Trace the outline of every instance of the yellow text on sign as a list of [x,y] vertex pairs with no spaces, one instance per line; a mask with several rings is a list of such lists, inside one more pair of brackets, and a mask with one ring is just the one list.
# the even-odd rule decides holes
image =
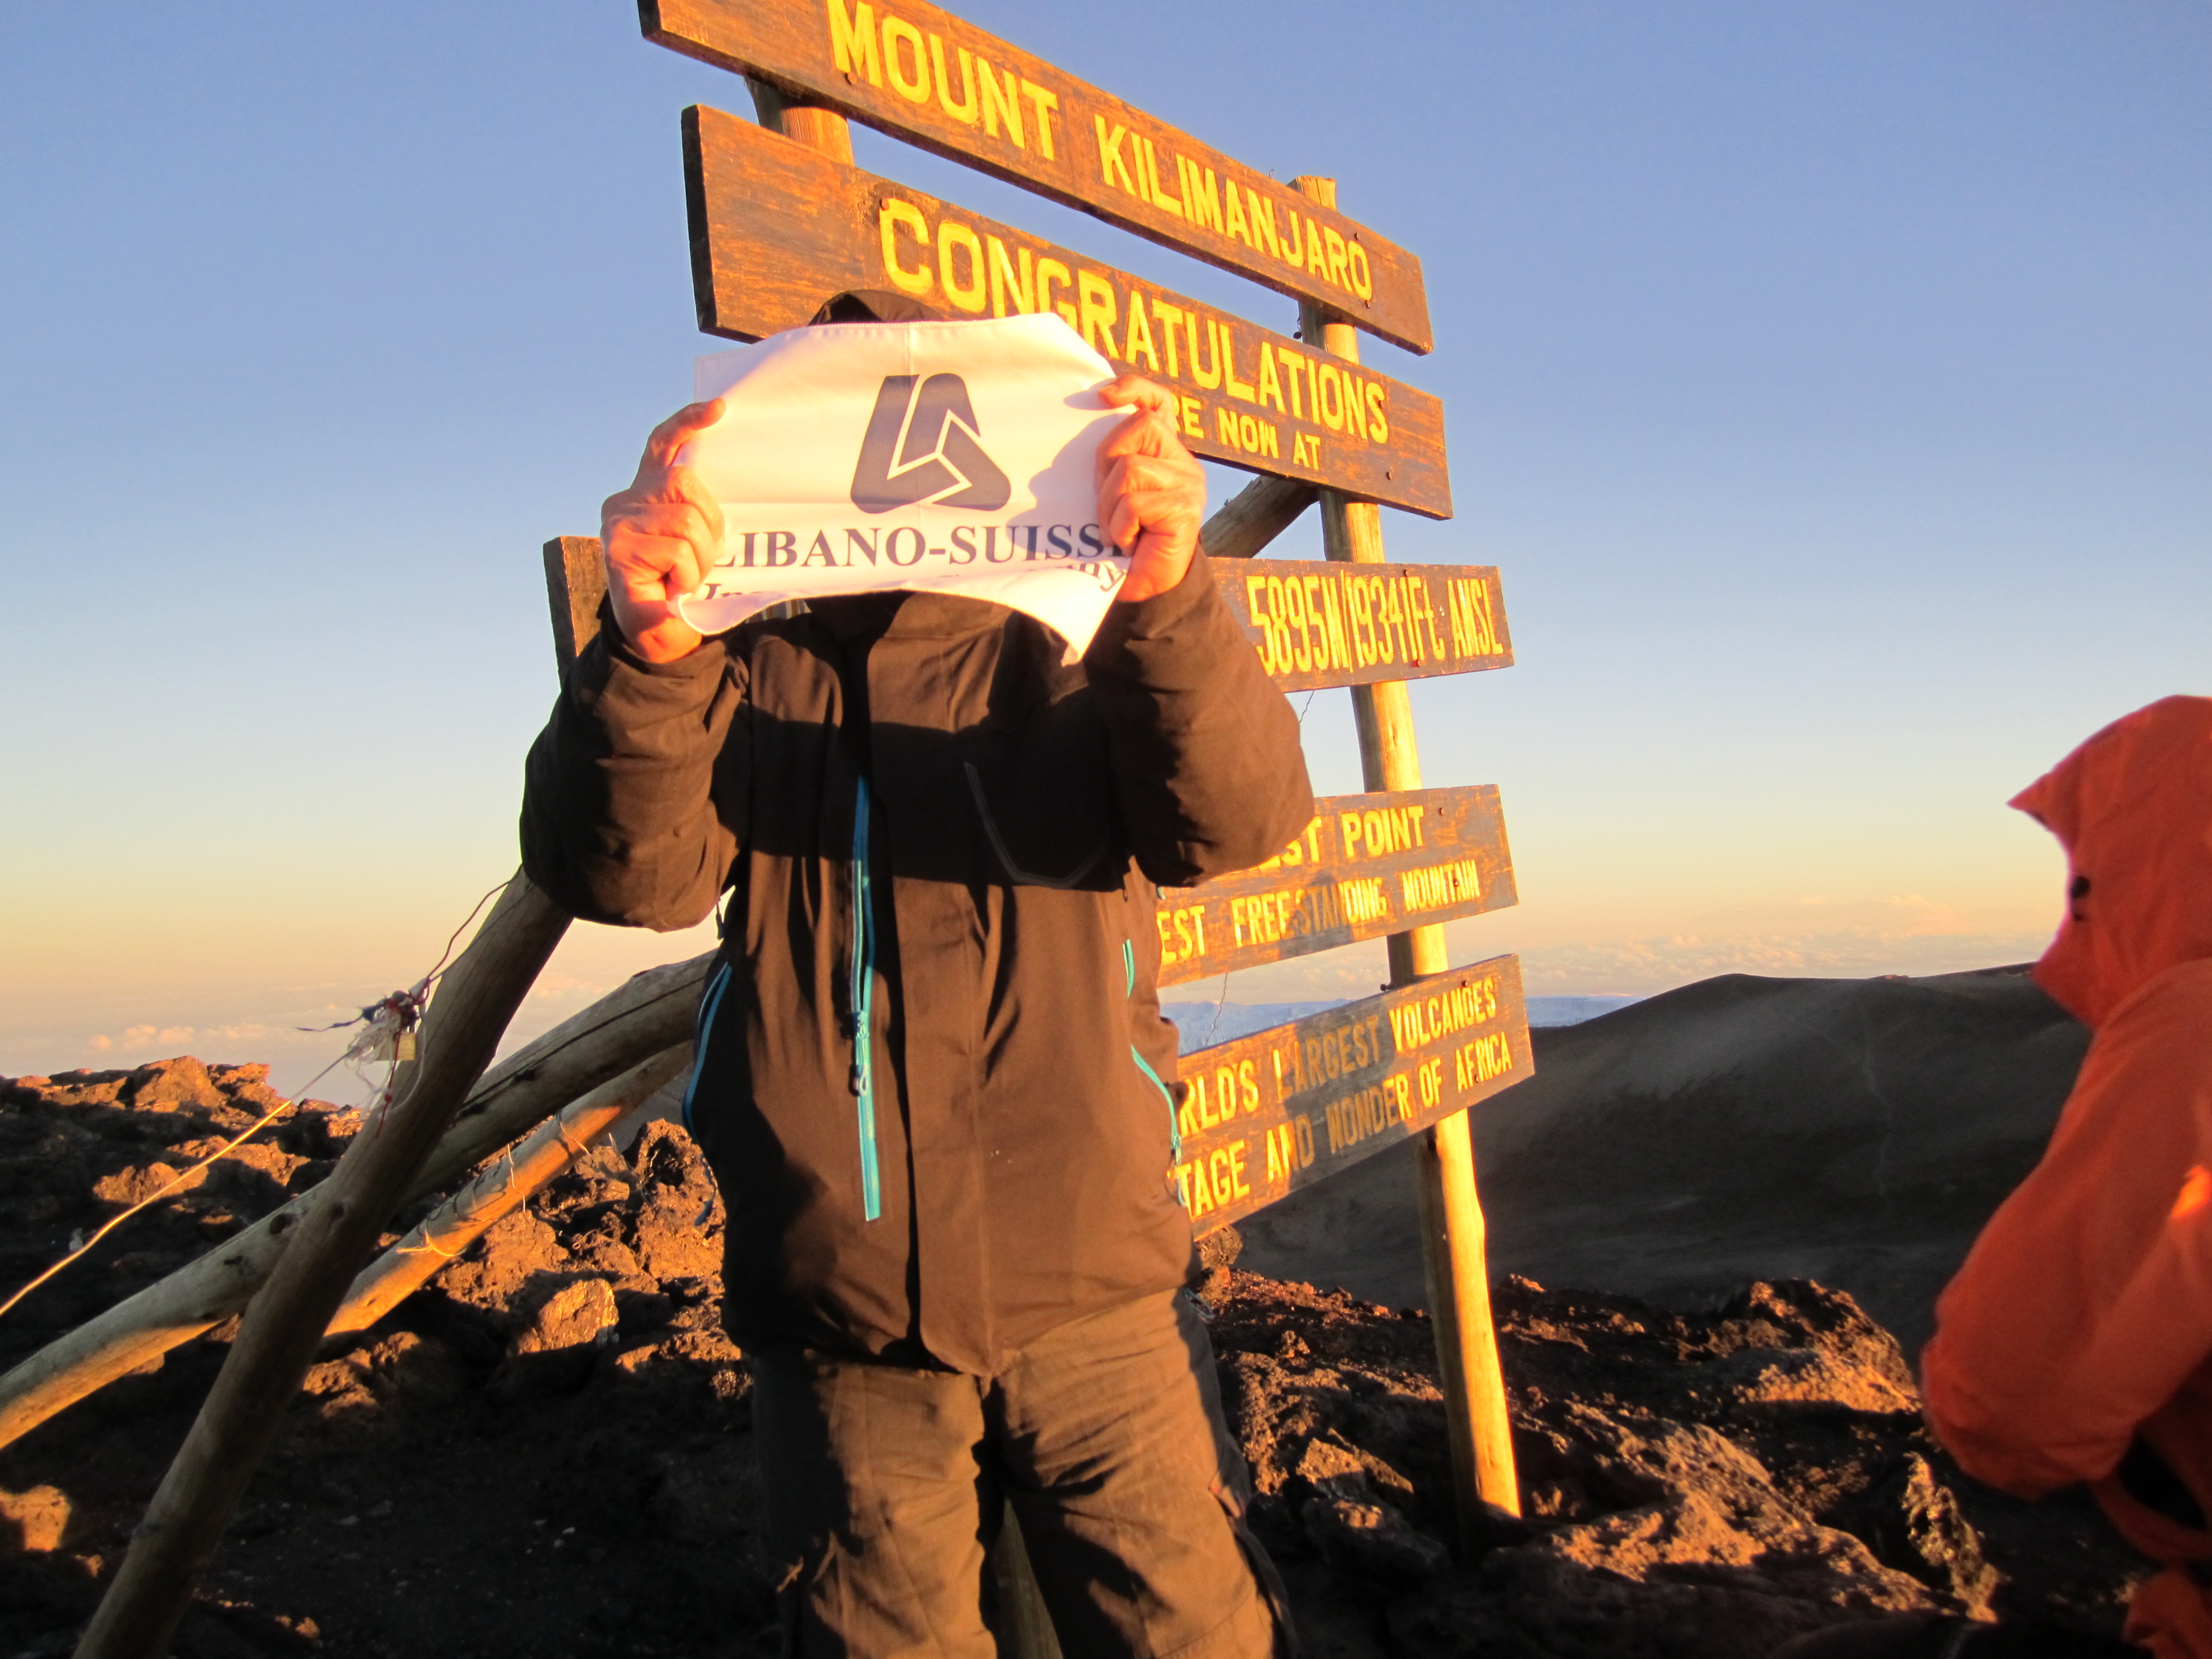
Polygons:
[[1463,1091],[1511,1073],[1514,1060],[1509,1033],[1502,1031],[1476,1039],[1454,1052],[1455,1086]]
[[[1321,429],[1344,441],[1386,446],[1391,435],[1388,385],[1355,372],[1355,367],[1268,337],[1237,322],[1137,289],[1118,272],[1068,261],[941,213],[935,221],[920,203],[886,194],[877,212],[883,278],[896,289],[979,316],[1055,313],[1103,355],[1167,383],[1220,394],[1212,431],[1204,423],[1201,401],[1186,395],[1179,415],[1185,434],[1260,457],[1279,458],[1285,453],[1285,421]],[[1288,432],[1292,462],[1320,469],[1322,431]]]
[[[1364,303],[1372,300],[1375,289],[1370,259],[1361,242],[1302,214],[1293,198],[1272,196],[1252,184],[1219,179],[1215,171],[1170,149],[1164,155],[1153,138],[1097,114],[1090,134],[1099,182],[1226,244],[1233,241]],[[837,74],[891,91],[915,106],[931,106],[1012,151],[1034,149],[1046,161],[1056,160],[1061,125],[1060,94],[956,44],[870,0],[824,0],[832,58]]]
[[1368,576],[1349,570],[1283,577],[1256,571],[1244,577],[1247,611],[1254,626],[1261,630],[1261,650],[1264,665],[1273,676],[1400,665],[1407,666],[1504,655],[1488,584],[1478,579],[1446,579],[1441,615],[1428,579],[1417,572]]
[[1428,997],[1411,1000],[1388,1011],[1396,1053],[1404,1054],[1495,1018],[1498,1011],[1496,978],[1486,977]]
[[[848,9],[844,0],[825,0],[836,70],[849,77],[862,76],[877,88],[886,85],[911,104],[928,105],[933,94],[947,115],[1018,149],[1028,148],[1032,140],[1044,160],[1055,159],[1055,120],[1060,103],[1057,94],[1007,70],[1000,70],[965,46],[957,46],[949,61],[944,40],[935,31],[924,31],[884,8],[879,21],[872,0],[861,0]],[[951,63],[957,65],[962,96],[953,99]],[[1029,128],[1024,132],[1024,106],[1029,112]]]
[[1176,1165],[1174,1173],[1180,1199],[1194,1218],[1251,1196],[1249,1171],[1249,1146],[1246,1140],[1238,1140],[1211,1151],[1200,1158]]
[[1178,1128],[1183,1137],[1191,1138],[1231,1123],[1240,1113],[1255,1114],[1261,1109],[1255,1062],[1248,1058],[1234,1065],[1200,1070],[1185,1079],[1185,1097],[1178,1112]]
[[1160,942],[1162,965],[1175,966],[1203,956],[1206,951],[1204,904],[1199,904],[1170,909],[1163,908],[1155,912],[1155,922]]

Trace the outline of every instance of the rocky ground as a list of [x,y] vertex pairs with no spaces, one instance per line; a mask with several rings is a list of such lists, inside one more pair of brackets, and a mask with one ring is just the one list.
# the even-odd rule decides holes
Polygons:
[[[1259,1487],[1255,1520],[1288,1582],[1309,1656],[1510,1659],[1753,1659],[1796,1631],[1882,1609],[1950,1607],[2112,1631],[2140,1564],[2078,1497],[2026,1507],[1974,1486],[1920,1431],[1900,1351],[1848,1297],[1806,1281],[1751,1285],[1711,1313],[1671,1313],[1626,1297],[1501,1281],[1495,1297],[1528,1515],[1492,1517],[1469,1558],[1455,1562],[1443,1411],[1427,1317],[1235,1270],[1218,1247],[1206,1285],[1224,1391]],[[652,1124],[627,1155],[603,1146],[377,1328],[327,1348],[250,1492],[174,1648],[180,1656],[681,1656],[773,1651],[768,1588],[750,1557],[753,1478],[746,1372],[716,1321],[720,1207],[702,1162],[679,1129]],[[0,1449],[0,1656],[66,1654],[226,1352],[221,1329]],[[0,1081],[0,1285],[10,1289],[272,1103],[261,1070],[178,1060],[137,1071]],[[319,1176],[357,1121],[309,1103],[191,1187],[140,1215],[0,1322],[0,1365],[179,1264]]]

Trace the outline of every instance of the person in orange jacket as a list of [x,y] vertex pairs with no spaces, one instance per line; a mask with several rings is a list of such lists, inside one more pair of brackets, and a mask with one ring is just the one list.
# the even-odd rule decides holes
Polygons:
[[[2042,1160],[1993,1215],[1936,1305],[1936,1332],[1922,1353],[1922,1395],[1930,1430],[1971,1475],[2026,1499],[2084,1481],[2130,1543],[2165,1565],[2135,1594],[2124,1637],[2160,1659],[2212,1659],[2212,698],[2171,696],[2099,732],[2011,803],[2053,830],[2069,854],[2068,914],[2033,977],[2094,1036]],[[1776,1658],[1928,1655],[1929,1659],[2031,1650],[2005,1627],[1908,1619],[1843,1628],[1792,1642]],[[2035,1652],[2111,1652],[2117,1645],[2038,1630]]]

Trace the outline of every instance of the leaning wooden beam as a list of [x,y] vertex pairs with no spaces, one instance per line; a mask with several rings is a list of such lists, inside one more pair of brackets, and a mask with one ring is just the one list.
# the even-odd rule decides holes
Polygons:
[[517,874],[474,939],[441,981],[424,1018],[415,1060],[401,1064],[386,1103],[354,1139],[325,1183],[326,1197],[300,1224],[267,1282],[249,1305],[222,1368],[76,1650],[79,1659],[151,1659],[163,1652],[246,1486],[275,1436],[330,1322],[379,1235],[492,1056],[500,1038],[571,919],[524,876]]
[[[144,1366],[240,1310],[273,1269],[295,1229],[323,1200],[328,1185],[317,1186],[195,1261],[57,1340],[0,1376],[0,1447],[113,1380]],[[688,1039],[712,954],[647,971],[544,1035],[497,1066],[476,1086],[413,1186],[414,1198],[443,1188],[556,1110],[636,1063]]]
[[571,1166],[595,1137],[605,1133],[691,1064],[692,1045],[687,1042],[651,1058],[562,1109],[479,1174],[357,1276],[327,1331],[333,1334],[367,1329],[431,1279],[492,1226]]
[[432,1153],[413,1189],[416,1197],[442,1188],[532,1128],[552,1112],[639,1062],[691,1038],[702,991],[716,955],[710,952],[642,972],[495,1067],[462,1106],[451,1129]]
[[1254,480],[1211,516],[1201,527],[1200,544],[1212,558],[1248,558],[1256,556],[1316,501],[1320,493],[1315,486],[1297,479],[1269,477]]

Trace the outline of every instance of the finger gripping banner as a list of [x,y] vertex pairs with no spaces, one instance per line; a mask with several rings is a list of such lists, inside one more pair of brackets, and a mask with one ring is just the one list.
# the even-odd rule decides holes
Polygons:
[[970,322],[838,325],[790,331],[750,348],[699,359],[696,395],[725,398],[722,418],[689,443],[681,456],[720,505],[725,522],[718,558],[679,610],[702,632],[720,632],[776,602],[884,590],[936,591],[997,602],[1036,617],[1079,651],[1089,643],[1130,562],[1106,544],[1097,520],[1097,448],[1126,416],[1097,395],[1115,371],[1054,314]]

